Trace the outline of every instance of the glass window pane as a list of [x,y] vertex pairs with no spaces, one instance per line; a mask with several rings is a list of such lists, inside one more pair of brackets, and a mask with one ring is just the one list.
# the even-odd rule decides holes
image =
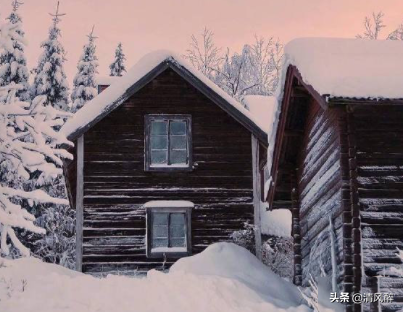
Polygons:
[[151,153],[151,164],[167,164],[167,159],[168,155],[167,151],[161,150],[152,150]]
[[186,242],[184,238],[171,238],[171,242],[170,247],[186,247]]
[[163,239],[159,239],[160,238],[156,239],[153,239],[152,244],[152,248],[163,247],[168,247],[168,240],[167,238]]
[[173,238],[184,238],[185,236],[185,226],[183,225],[179,226],[175,226],[171,225],[170,228],[170,237]]
[[151,134],[154,135],[163,135],[168,133],[167,128],[168,122],[166,121],[160,120],[162,121],[151,121]]
[[186,121],[171,121],[170,124],[170,133],[174,135],[185,135],[186,133]]
[[175,247],[184,246],[185,238],[186,234],[185,233],[186,228],[185,221],[185,215],[176,213],[177,214],[171,214],[170,227],[170,237],[171,247]]
[[168,137],[166,136],[152,136],[150,137],[151,145],[151,149],[167,149],[168,147]]
[[153,225],[168,225],[168,214],[166,213],[159,213],[155,212],[154,214],[153,212]]
[[170,139],[170,148],[173,149],[186,149],[187,142],[186,141],[186,136],[171,136]]
[[171,164],[187,164],[187,151],[185,150],[172,150],[170,153],[170,158]]
[[168,226],[155,226],[154,224],[153,231],[153,237],[156,238],[167,238],[168,236]]
[[183,213],[171,213],[171,225],[180,225],[184,226],[185,224],[185,214]]

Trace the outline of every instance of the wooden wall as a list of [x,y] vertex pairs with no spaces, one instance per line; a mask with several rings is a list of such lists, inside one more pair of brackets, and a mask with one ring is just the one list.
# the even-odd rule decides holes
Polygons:
[[[367,276],[378,276],[380,293],[394,293],[394,303],[383,305],[382,311],[396,311],[403,308],[403,276],[399,277],[391,272],[395,267],[403,271],[403,264],[397,256],[397,248],[403,251],[403,107],[390,105],[368,105],[362,106],[356,105],[353,109],[351,114],[356,133],[357,151],[357,175],[362,235],[363,260],[364,270]],[[369,283],[377,279],[364,279],[364,285],[363,292],[368,292],[374,286]]]
[[[93,127],[84,135],[84,220],[83,271],[95,273],[134,270],[142,271],[150,269],[163,267],[162,259],[147,259],[145,249],[145,212],[141,205],[150,200],[188,200],[196,203],[192,213],[193,253],[201,252],[210,244],[220,241],[227,241],[233,231],[241,229],[245,221],[253,222],[253,207],[251,134],[231,117],[171,70],[167,70]],[[144,114],[192,114],[193,133],[193,159],[195,167],[192,172],[181,172],[161,173],[144,171]],[[168,259],[166,268],[172,263],[172,259]]]
[[298,182],[299,220],[301,240],[301,246],[302,286],[309,286],[310,273],[313,277],[321,276],[321,265],[330,277],[332,273],[331,252],[331,241],[329,229],[329,216],[333,220],[336,242],[335,248],[337,262],[338,282],[341,288],[343,275],[343,233],[342,214],[341,193],[342,179],[340,169],[341,164],[340,155],[340,140],[338,128],[338,113],[334,109],[323,110],[316,101],[311,100],[308,108],[302,140],[301,150],[299,156],[297,176]]

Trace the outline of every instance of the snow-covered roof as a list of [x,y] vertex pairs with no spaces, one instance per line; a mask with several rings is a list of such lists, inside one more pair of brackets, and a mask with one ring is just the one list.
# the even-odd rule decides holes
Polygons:
[[243,97],[243,101],[247,107],[247,108],[260,123],[265,131],[270,134],[272,129],[274,113],[277,105],[277,98],[273,96],[249,95]]
[[[403,99],[403,63],[401,59],[403,55],[403,41],[330,38],[299,38],[291,41],[285,46],[284,51],[283,67],[279,85],[276,92],[277,103],[274,115],[273,129],[269,135],[269,141],[267,167],[271,170],[276,139],[288,67],[292,65],[297,68],[304,83],[312,87],[314,91],[328,99],[333,97],[352,98],[362,98],[375,100],[380,99]],[[272,182],[271,177],[266,183],[265,193]]]
[[108,88],[89,102],[84,105],[76,114],[65,123],[61,130],[69,139],[74,139],[104,117],[164,70],[169,67],[173,68],[177,72],[184,78],[191,83],[214,102],[237,120],[258,137],[262,142],[267,143],[267,133],[264,129],[264,125],[250,112],[240,103],[229,95],[179,55],[173,52],[163,50],[150,53],[145,56],[122,77],[119,79],[118,83],[114,83]]
[[97,83],[98,87],[100,85],[108,85],[108,86],[113,84],[113,83],[117,81],[122,77],[112,76],[100,76],[96,78]]
[[383,40],[351,39],[331,38],[300,38],[291,41],[285,47],[285,63],[283,77],[283,84],[285,79],[285,71],[290,64],[297,67],[305,84],[312,86],[319,94],[331,97],[362,98],[379,99],[403,99],[403,64],[402,60],[403,50],[403,41]]

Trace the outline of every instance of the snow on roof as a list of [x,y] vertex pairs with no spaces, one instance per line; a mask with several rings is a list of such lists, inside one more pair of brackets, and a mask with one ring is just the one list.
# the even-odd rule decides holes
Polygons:
[[150,201],[144,204],[144,208],[154,208],[161,207],[165,208],[170,207],[179,208],[194,207],[194,203],[189,201],[177,200],[159,200],[157,201]]
[[285,47],[285,61],[284,72],[289,65],[295,65],[301,74],[304,82],[312,86],[319,94],[333,97],[366,98],[376,99],[381,98],[399,99],[403,97],[403,64],[402,60],[403,50],[403,41],[381,40],[352,39],[330,38],[300,38],[291,41]]
[[123,77],[113,76],[100,76],[96,78],[97,84],[98,85],[108,85],[108,86],[113,84],[114,82],[118,81],[118,80]]
[[276,97],[272,96],[251,95],[243,96],[243,101],[246,105],[248,110],[252,113],[262,126],[264,131],[266,131],[268,134],[272,131],[274,113],[277,105],[277,101]]
[[174,52],[164,50],[160,50],[148,54],[139,60],[137,64],[132,67],[124,76],[119,79],[119,83],[115,83],[93,99],[87,103],[71,118],[64,125],[61,130],[67,137],[77,132],[81,129],[95,121],[101,115],[110,109],[119,105],[124,101],[123,96],[127,90],[159,65],[165,61],[169,61],[175,64],[179,67],[183,67],[212,90],[219,96],[241,113],[264,132],[264,126],[240,103],[229,95],[208,78],[195,68],[178,54]]

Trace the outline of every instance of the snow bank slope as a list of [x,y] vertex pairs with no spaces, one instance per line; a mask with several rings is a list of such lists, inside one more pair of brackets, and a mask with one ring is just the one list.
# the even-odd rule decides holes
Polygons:
[[109,276],[103,279],[99,279],[40,262],[34,259],[8,262],[5,267],[0,267],[0,311],[5,312],[109,312],[113,311],[126,312],[278,312],[304,312],[309,310],[305,305],[297,306],[300,300],[294,287],[276,276],[258,262],[249,252],[231,244],[218,244],[210,247],[202,254],[179,261],[168,275],[157,271],[150,271],[147,278],[132,278],[121,276]]
[[301,299],[298,289],[293,285],[285,281],[274,273],[247,250],[232,243],[218,243],[210,246],[202,253],[191,257],[181,259],[173,265],[170,271],[172,273],[186,273],[194,275],[224,277],[242,283],[252,289],[257,293],[265,300],[274,303],[277,307],[286,308],[292,306],[299,306]]

